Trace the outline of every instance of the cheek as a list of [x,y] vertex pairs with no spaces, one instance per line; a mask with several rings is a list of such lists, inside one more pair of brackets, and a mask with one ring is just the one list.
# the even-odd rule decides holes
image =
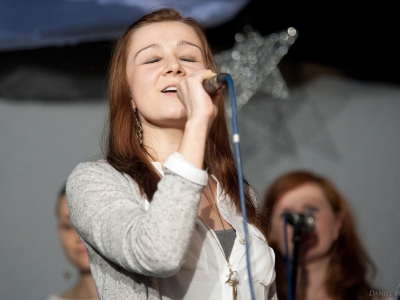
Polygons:
[[[286,252],[286,248],[285,244],[286,242],[285,235],[284,224],[283,220],[275,220],[274,222],[273,220],[272,228],[271,232],[272,240],[278,247],[279,251],[284,255]],[[289,251],[292,247],[292,239],[293,231],[292,226],[288,225],[286,227],[286,234]]]
[[325,245],[325,247],[329,248],[332,243],[337,239],[337,232],[335,228],[335,222],[333,219],[329,218],[330,219],[322,219],[318,221],[319,225],[319,226],[316,227],[317,234],[319,239],[321,243]]
[[60,237],[61,243],[65,251],[68,252],[72,251],[73,245],[73,236],[71,234],[63,232],[64,233],[60,233]]
[[139,70],[136,70],[132,71],[127,75],[128,83],[133,99],[137,100],[140,96],[144,94],[145,95],[150,91],[150,87],[154,87],[154,84],[152,80],[152,74],[147,74],[146,72],[140,73],[139,74]]

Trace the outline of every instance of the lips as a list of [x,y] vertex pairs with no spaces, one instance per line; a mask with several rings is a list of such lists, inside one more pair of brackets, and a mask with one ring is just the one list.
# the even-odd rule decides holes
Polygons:
[[177,90],[176,85],[172,85],[168,86],[161,91],[164,93],[168,93],[172,92],[173,93],[177,92]]
[[87,254],[86,248],[80,248],[76,250],[76,253],[79,254]]

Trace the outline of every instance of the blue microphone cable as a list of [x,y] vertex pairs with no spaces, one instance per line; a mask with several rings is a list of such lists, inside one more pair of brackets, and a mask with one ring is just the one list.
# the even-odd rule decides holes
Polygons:
[[231,100],[232,118],[233,136],[233,140],[235,152],[236,161],[238,176],[239,185],[240,199],[241,209],[243,217],[243,222],[245,237],[246,256],[247,264],[248,275],[252,300],[255,300],[253,283],[252,278],[250,265],[249,248],[249,244],[247,220],[244,192],[243,181],[242,166],[240,153],[239,140],[239,136],[237,124],[236,97],[235,99],[234,87],[232,79],[229,74],[225,74],[225,78],[227,82],[230,96]]

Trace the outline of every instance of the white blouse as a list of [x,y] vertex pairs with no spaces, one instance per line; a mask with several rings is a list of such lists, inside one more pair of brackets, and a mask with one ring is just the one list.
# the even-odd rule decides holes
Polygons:
[[[233,300],[233,289],[227,282],[229,270],[221,245],[214,231],[209,228],[198,218],[185,263],[178,273],[168,278],[158,278],[159,289],[162,299],[174,300],[179,299],[186,300],[201,300],[208,299]],[[242,215],[237,213],[228,196],[221,196],[221,186],[213,175],[213,177],[217,182],[217,204],[222,216],[236,231],[236,239],[229,260],[233,271],[237,272],[238,277],[237,294],[237,300],[250,299],[254,300],[269,299],[277,300],[275,285],[275,272],[274,268],[275,260],[274,252],[268,245],[262,233],[252,224],[248,224],[250,269],[253,280],[254,293],[255,299],[252,299],[248,277],[245,238]],[[164,172],[160,163],[152,163],[162,176]],[[148,209],[150,203],[146,202],[145,208]],[[168,165],[169,170],[175,168]]]

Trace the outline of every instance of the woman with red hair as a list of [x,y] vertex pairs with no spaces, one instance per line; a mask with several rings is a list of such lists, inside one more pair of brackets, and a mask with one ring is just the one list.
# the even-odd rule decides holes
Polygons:
[[278,299],[288,299],[289,290],[286,269],[286,249],[288,249],[289,257],[293,260],[293,251],[294,247],[292,239],[294,226],[286,225],[286,236],[283,216],[288,213],[298,213],[306,216],[311,215],[314,219],[315,225],[314,229],[307,233],[303,233],[299,249],[297,269],[295,299],[300,300],[321,300],[325,299],[336,300],[371,300],[371,291],[376,292],[370,281],[375,272],[375,268],[373,263],[363,246],[357,234],[353,215],[344,197],[333,184],[330,180],[306,170],[299,170],[286,173],[277,178],[268,188],[263,200],[263,213],[272,220],[271,230],[268,239],[269,244],[274,250],[276,254],[276,279]]
[[[265,217],[260,214],[255,196],[247,182],[244,183],[246,212],[249,230],[249,264],[246,259],[245,234],[239,196],[239,180],[226,122],[224,103],[225,93],[221,90],[211,96],[204,90],[203,81],[218,72],[203,29],[195,19],[184,17],[174,9],[164,8],[149,13],[132,24],[118,42],[112,57],[109,81],[109,112],[107,142],[104,160],[80,163],[69,177],[67,184],[67,197],[72,222],[88,251],[92,273],[101,299],[228,299],[250,299],[250,283],[253,283],[256,299],[276,299],[274,284],[275,277],[273,252],[267,245],[264,229]],[[251,278],[247,275],[248,265],[253,269]]]

